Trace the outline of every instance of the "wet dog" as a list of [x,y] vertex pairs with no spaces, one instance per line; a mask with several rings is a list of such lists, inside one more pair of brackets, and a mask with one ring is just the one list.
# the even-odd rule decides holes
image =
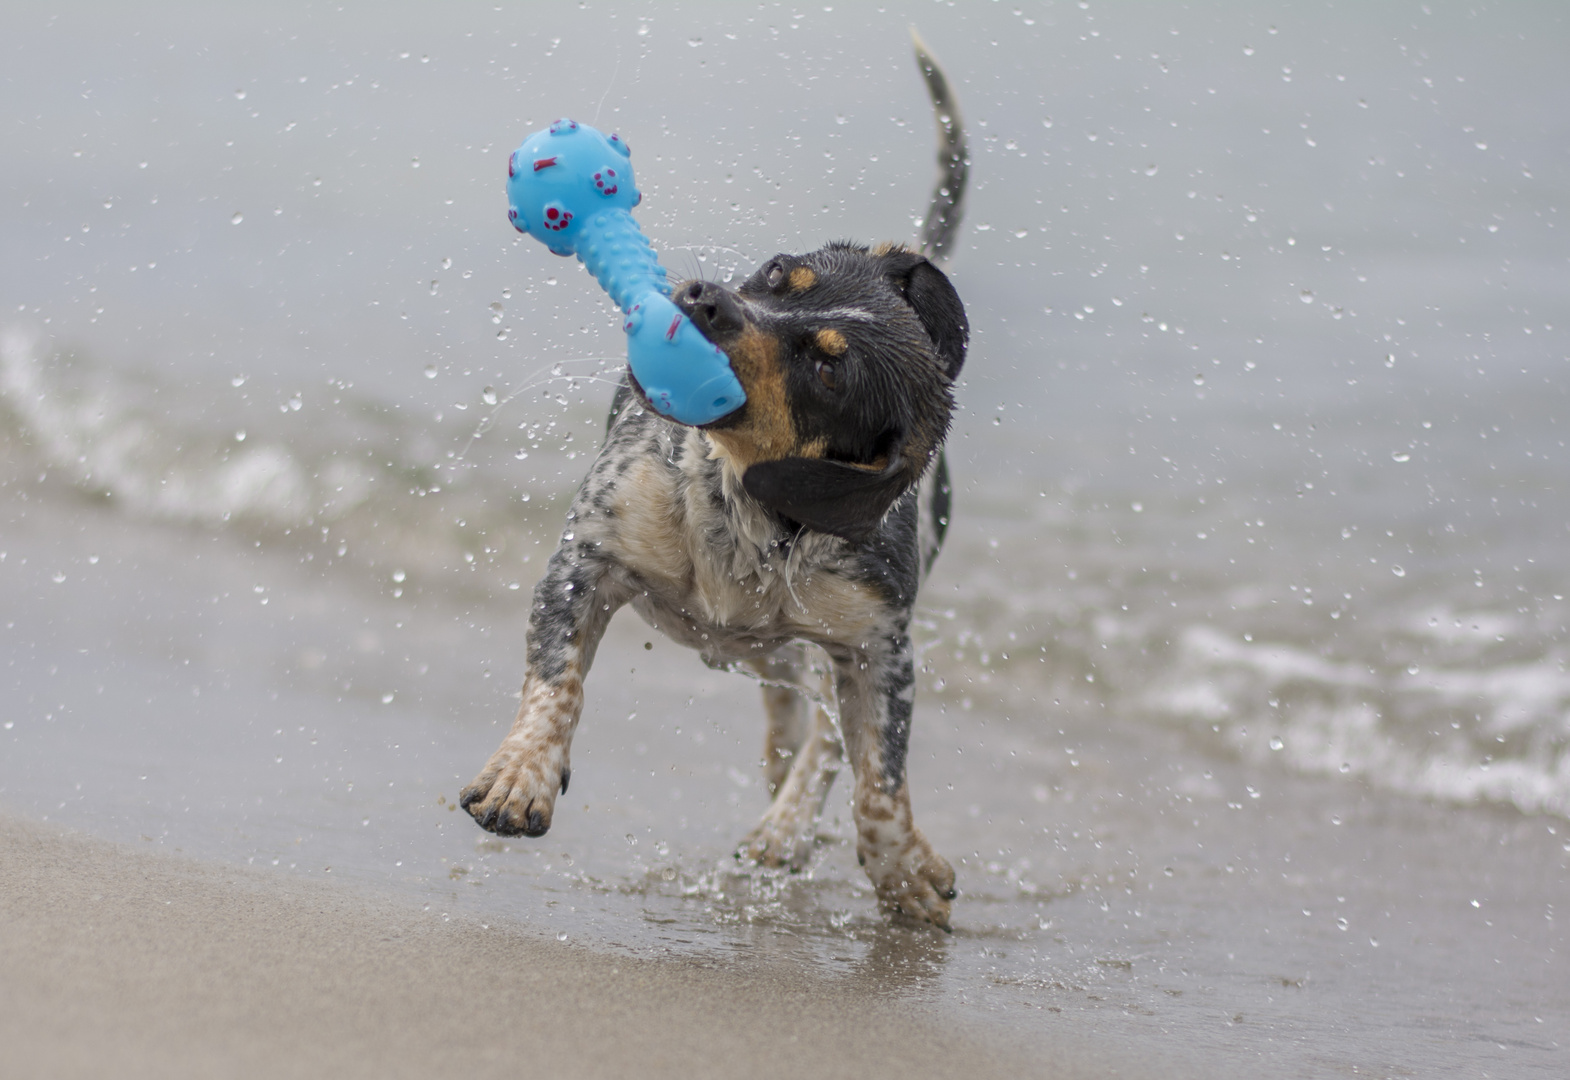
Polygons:
[[[954,288],[933,262],[947,252],[958,226],[968,165],[963,130],[942,73],[918,40],[917,55],[939,123],[940,171],[918,249],[837,242],[805,255],[775,255],[735,290],[701,280],[679,284],[672,297],[706,337],[725,352],[747,396],[740,410],[698,429],[659,417],[630,376],[617,392],[604,446],[572,503],[562,538],[534,592],[521,706],[509,735],[459,798],[480,826],[502,835],[543,835],[551,825],[556,795],[569,787],[571,740],[583,706],[583,682],[611,615],[624,604],[714,666],[746,665],[765,680],[765,772],[775,800],[737,854],[768,866],[800,867],[807,857],[826,794],[844,757],[852,764],[858,857],[886,906],[947,929],[955,890],[954,872],[914,824],[905,770],[915,685],[910,623],[918,585],[937,553],[948,521],[949,490],[942,450],[968,340],[967,316]],[[788,686],[800,683],[808,644],[818,646],[829,661],[823,700],[836,702],[838,721]]]

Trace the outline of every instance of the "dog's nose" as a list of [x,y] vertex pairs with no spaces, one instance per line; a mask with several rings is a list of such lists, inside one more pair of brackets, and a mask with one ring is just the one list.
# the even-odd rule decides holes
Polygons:
[[685,283],[675,291],[673,300],[677,307],[688,316],[701,332],[712,341],[739,332],[745,323],[741,302],[730,290],[713,283],[696,280]]

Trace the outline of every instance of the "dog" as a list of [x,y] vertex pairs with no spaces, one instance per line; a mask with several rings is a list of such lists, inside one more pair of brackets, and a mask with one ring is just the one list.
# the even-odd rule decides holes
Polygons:
[[[853,770],[857,855],[884,906],[949,930],[956,875],[914,824],[905,770],[915,686],[910,624],[917,588],[938,553],[949,519],[950,490],[943,448],[970,333],[963,303],[935,262],[948,252],[960,223],[968,165],[964,131],[942,70],[917,38],[916,54],[938,122],[940,170],[918,248],[837,241],[805,255],[776,255],[734,289],[700,279],[677,284],[672,299],[706,338],[725,353],[747,396],[740,410],[698,429],[658,416],[629,372],[616,391],[604,445],[567,512],[563,536],[533,594],[521,705],[511,730],[459,801],[480,826],[499,835],[542,836],[551,826],[556,796],[569,788],[571,741],[584,704],[584,682],[609,619],[623,604],[714,667],[747,666],[764,680],[766,774],[773,804],[736,853],[766,866],[799,869],[810,854],[818,815],[843,758]],[[837,702],[838,721],[797,692],[809,645],[819,646],[829,661],[823,700]]]

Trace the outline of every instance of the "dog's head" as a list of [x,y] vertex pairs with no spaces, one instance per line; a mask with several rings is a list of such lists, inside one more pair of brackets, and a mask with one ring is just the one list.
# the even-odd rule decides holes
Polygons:
[[963,306],[947,278],[923,256],[902,247],[834,243],[809,254],[774,256],[734,291],[711,282],[691,281],[678,286],[672,298],[706,337],[725,352],[747,395],[744,407],[704,428],[753,497],[789,520],[857,542],[870,536],[896,500],[917,482],[946,436],[953,406],[951,387],[963,364],[969,331]]

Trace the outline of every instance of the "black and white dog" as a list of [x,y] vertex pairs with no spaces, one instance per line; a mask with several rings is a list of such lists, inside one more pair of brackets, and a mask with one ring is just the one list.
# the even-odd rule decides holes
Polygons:
[[[969,325],[956,291],[930,259],[944,256],[958,228],[968,164],[963,130],[941,70],[918,40],[916,52],[939,124],[940,170],[919,249],[836,242],[805,255],[777,255],[734,290],[703,280],[679,284],[672,297],[706,337],[725,352],[747,395],[742,409],[703,428],[685,427],[655,414],[630,376],[616,394],[606,442],[570,507],[563,537],[534,593],[521,706],[512,729],[460,800],[480,826],[499,834],[540,836],[550,828],[557,793],[568,790],[571,739],[583,706],[583,682],[611,615],[624,604],[714,666],[744,663],[765,678],[766,768],[774,803],[737,853],[766,865],[799,867],[808,855],[824,799],[845,753],[853,769],[857,854],[885,905],[946,929],[955,892],[953,871],[914,824],[905,772],[916,676],[909,627],[918,585],[937,553],[948,519],[949,492],[942,450],[953,407],[952,388],[965,358]],[[826,653],[840,724],[789,688],[803,671],[807,643]]]

